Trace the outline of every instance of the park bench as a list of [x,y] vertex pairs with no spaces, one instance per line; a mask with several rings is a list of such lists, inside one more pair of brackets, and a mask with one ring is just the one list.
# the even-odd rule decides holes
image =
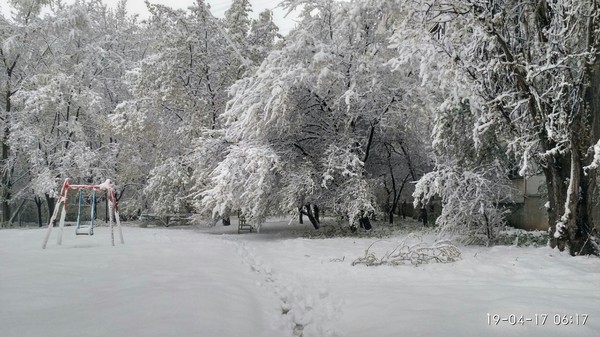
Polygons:
[[238,218],[238,234],[244,231],[252,232],[252,225],[251,225],[247,223],[244,215],[239,215]]

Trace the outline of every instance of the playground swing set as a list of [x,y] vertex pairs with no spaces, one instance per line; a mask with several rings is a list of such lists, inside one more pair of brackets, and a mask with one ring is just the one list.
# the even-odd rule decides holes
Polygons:
[[[58,246],[62,244],[62,237],[65,219],[67,211],[67,205],[69,190],[79,190],[79,200],[77,222],[76,235],[86,235],[90,236],[94,234],[94,225],[96,198],[96,190],[105,190],[108,203],[110,223],[111,242],[114,247],[114,235],[113,222],[115,221],[118,228],[121,244],[124,244],[123,236],[119,217],[119,213],[113,185],[110,179],[99,185],[71,185],[71,181],[68,177],[63,185],[53,213],[48,225],[48,229],[41,248],[45,249],[57,216],[62,204],[62,210],[59,225],[59,231],[57,241]],[[242,55],[240,51],[224,29],[220,25],[218,20],[211,13],[209,8],[204,4],[204,9],[211,19],[212,18],[221,34],[225,37],[229,46],[233,49],[235,55],[244,65],[248,65],[252,62]],[[81,212],[84,199],[83,197],[82,190],[90,190],[94,191],[92,195],[91,219],[88,225],[82,224]],[[245,219],[242,215],[238,229],[238,232],[245,230],[252,231],[252,226],[246,223]]]
[[[62,236],[67,210],[67,203],[70,190],[78,190],[78,202],[77,225],[75,232],[76,236],[83,235],[90,236],[94,234],[94,224],[96,213],[97,191],[100,190],[106,191],[106,196],[108,203],[109,224],[111,236],[111,242],[114,247],[114,223],[116,222],[119,234],[121,244],[124,244],[124,242],[115,192],[114,187],[110,179],[107,179],[104,183],[97,185],[72,185],[71,181],[68,177],[62,186],[60,194],[49,222],[47,231],[41,248],[45,249],[59,211],[61,211],[57,241],[58,246],[62,244]],[[84,203],[83,190],[92,190],[91,214],[90,221],[86,223],[83,221],[82,210]]]

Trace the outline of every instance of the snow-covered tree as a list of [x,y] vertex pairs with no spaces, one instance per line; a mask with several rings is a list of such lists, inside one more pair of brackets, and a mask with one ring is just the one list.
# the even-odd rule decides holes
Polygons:
[[[411,120],[396,120],[394,124],[386,125],[386,133],[379,132],[374,138],[373,143],[372,159],[366,165],[367,172],[376,179],[377,187],[376,194],[380,210],[386,213],[390,224],[394,223],[394,215],[398,213],[407,214],[409,210],[406,202],[410,203],[414,189],[414,184],[425,172],[429,172],[432,168],[431,152],[428,135],[432,132],[429,128],[429,113],[419,114]],[[387,119],[386,123],[393,122]]]
[[200,195],[205,206],[218,214],[229,208],[239,208],[249,216],[259,219],[273,212],[299,210],[315,220],[313,224],[318,227],[314,206],[326,207],[341,215],[347,216],[353,224],[366,220],[366,215],[376,208],[374,192],[375,179],[365,167],[373,157],[374,139],[381,139],[380,134],[397,131],[392,121],[402,120],[406,114],[414,113],[407,83],[408,71],[393,73],[387,63],[395,53],[386,47],[394,20],[386,15],[393,8],[393,3],[385,1],[357,1],[343,2],[321,0],[317,1],[294,1],[290,6],[303,6],[302,20],[286,39],[286,44],[282,49],[271,52],[254,75],[239,81],[231,88],[232,98],[224,115],[224,136],[229,145],[225,158],[212,174],[212,187]]
[[570,0],[516,1],[415,0],[406,3],[404,10],[406,20],[398,27],[394,44],[399,51],[398,65],[416,56],[422,60],[421,73],[426,82],[435,74],[441,81],[441,87],[450,94],[446,104],[456,107],[466,102],[475,119],[471,132],[477,149],[482,143],[482,137],[491,132],[496,133],[498,141],[503,143],[512,155],[520,159],[521,174],[526,175],[541,170],[545,176],[548,192],[551,246],[564,250],[567,246],[572,255],[599,253],[598,246],[594,243],[593,200],[596,184],[596,172],[600,133],[600,102],[596,94],[600,89],[600,62],[598,56],[600,14],[597,0],[574,1]]
[[[10,139],[15,116],[17,112],[15,108],[15,95],[19,92],[24,81],[35,72],[36,67],[43,63],[45,55],[37,42],[37,33],[42,29],[39,14],[43,6],[49,3],[49,1],[39,0],[11,0],[10,3],[14,9],[12,18],[8,19],[2,16],[0,18],[0,89],[2,93],[0,97],[1,106],[0,111],[0,145],[2,149],[0,189],[0,200],[2,207],[2,215],[1,222],[6,223],[11,217],[11,205],[14,195],[13,186],[15,182],[14,176],[17,163],[15,150],[11,148]],[[22,172],[17,172],[18,176],[27,177]]]
[[442,233],[462,236],[464,240],[491,243],[499,230],[503,228],[508,210],[504,207],[511,202],[513,192],[509,178],[510,161],[505,154],[506,150],[493,131],[479,135],[480,144],[476,144],[472,136],[472,126],[476,121],[476,117],[472,113],[468,104],[457,107],[452,106],[438,112],[433,133],[433,146],[436,162],[435,169],[425,175],[419,180],[413,193],[415,207],[425,207],[432,198],[441,198],[442,206],[441,215],[435,220]]
[[250,57],[254,64],[259,65],[273,48],[276,39],[279,35],[278,32],[279,30],[273,21],[273,12],[267,9],[260,13],[258,19],[252,21],[251,28],[247,41],[247,44],[250,49]]
[[229,9],[225,13],[225,17],[224,22],[232,42],[239,46],[247,44],[246,43],[247,36],[250,30],[251,24],[250,14],[252,11],[249,0],[233,0]]
[[25,80],[15,98],[17,112],[13,116],[9,141],[15,152],[15,160],[22,163],[21,172],[28,177],[27,183],[21,184],[17,192],[24,196],[33,193],[34,197],[47,199],[49,213],[53,210],[54,199],[62,181],[67,177],[83,183],[99,182],[109,177],[115,179],[117,150],[107,119],[119,101],[126,97],[127,93],[121,81],[121,76],[129,58],[130,48],[123,43],[124,31],[135,26],[135,20],[129,22],[122,3],[116,11],[110,11],[99,0],[79,1],[72,5],[64,5],[59,1],[41,23],[42,29],[36,31],[45,61],[36,68],[34,74]]
[[8,0],[9,4],[15,9],[14,15],[17,20],[21,20],[29,21],[35,19],[40,13],[44,6],[49,5],[54,1],[51,0]]
[[197,140],[218,126],[218,117],[224,110],[227,99],[227,88],[241,76],[240,67],[243,63],[239,58],[239,47],[233,44],[232,39],[225,36],[226,30],[222,22],[210,15],[208,5],[200,0],[187,11],[175,10],[159,5],[147,5],[152,15],[145,33],[155,39],[148,41],[148,54],[124,77],[134,97],[120,104],[111,120],[117,131],[122,153],[128,153],[133,160],[129,177],[140,176],[145,180],[138,183],[146,186],[145,193],[150,203],[137,205],[141,208],[149,207],[160,214],[184,212],[192,209],[189,196],[192,192],[189,187],[195,184],[194,172],[210,164],[211,158],[198,158],[193,155],[204,150],[196,150],[204,143]]

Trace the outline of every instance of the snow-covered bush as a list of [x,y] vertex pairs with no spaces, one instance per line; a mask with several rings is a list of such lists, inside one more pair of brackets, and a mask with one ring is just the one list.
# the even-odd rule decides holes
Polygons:
[[504,206],[512,201],[512,189],[509,174],[512,163],[499,139],[498,130],[488,129],[475,133],[471,132],[471,125],[477,122],[474,103],[466,101],[459,102],[449,99],[437,113],[432,136],[432,144],[437,165],[433,171],[424,175],[417,183],[413,194],[415,208],[425,207],[433,199],[441,200],[441,214],[435,221],[443,235],[461,235],[466,242],[480,241],[480,237],[486,238],[486,244],[490,244],[497,233],[503,227],[508,210]]
[[521,229],[507,229],[500,232],[494,240],[494,244],[501,245],[512,245],[522,247],[527,247],[531,246],[536,247],[540,247],[547,246],[548,242],[548,231],[528,231]]
[[441,198],[442,204],[442,211],[436,222],[442,234],[457,235],[463,236],[467,243],[482,236],[487,239],[486,244],[492,243],[493,239],[505,223],[505,217],[509,211],[501,205],[510,202],[511,189],[506,177],[503,172],[493,167],[484,167],[471,170],[462,170],[458,167],[438,166],[436,170],[427,174],[417,182],[414,194],[415,200],[414,206],[418,207],[434,198]]
[[148,184],[144,190],[145,195],[152,201],[150,208],[159,215],[171,213],[186,213],[190,212],[191,208],[188,201],[188,194],[189,188],[193,183],[191,176],[191,169],[182,164],[180,160],[169,159],[161,165],[154,168],[150,173]]

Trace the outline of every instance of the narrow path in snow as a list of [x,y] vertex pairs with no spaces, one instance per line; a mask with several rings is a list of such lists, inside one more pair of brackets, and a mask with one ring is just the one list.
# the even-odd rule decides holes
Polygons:
[[308,279],[293,279],[288,275],[282,273],[258,258],[254,248],[249,246],[247,242],[235,236],[225,238],[236,246],[236,251],[253,272],[259,276],[262,280],[261,286],[269,292],[275,294],[279,301],[282,319],[281,324],[284,330],[291,331],[294,336],[313,336],[328,337],[339,336],[333,325],[336,316],[340,316],[342,306],[331,298],[329,289],[321,284],[310,284]]
[[126,245],[110,247],[107,228],[98,228],[94,237],[75,237],[73,228],[66,228],[62,246],[56,246],[54,234],[46,250],[40,249],[44,230],[0,230],[0,325],[2,337],[44,336],[48,337],[91,336],[127,337],[132,336],[219,336],[286,336],[281,332],[279,305],[276,298],[257,285],[262,279],[246,267],[231,246],[223,241],[187,230],[125,228]]

